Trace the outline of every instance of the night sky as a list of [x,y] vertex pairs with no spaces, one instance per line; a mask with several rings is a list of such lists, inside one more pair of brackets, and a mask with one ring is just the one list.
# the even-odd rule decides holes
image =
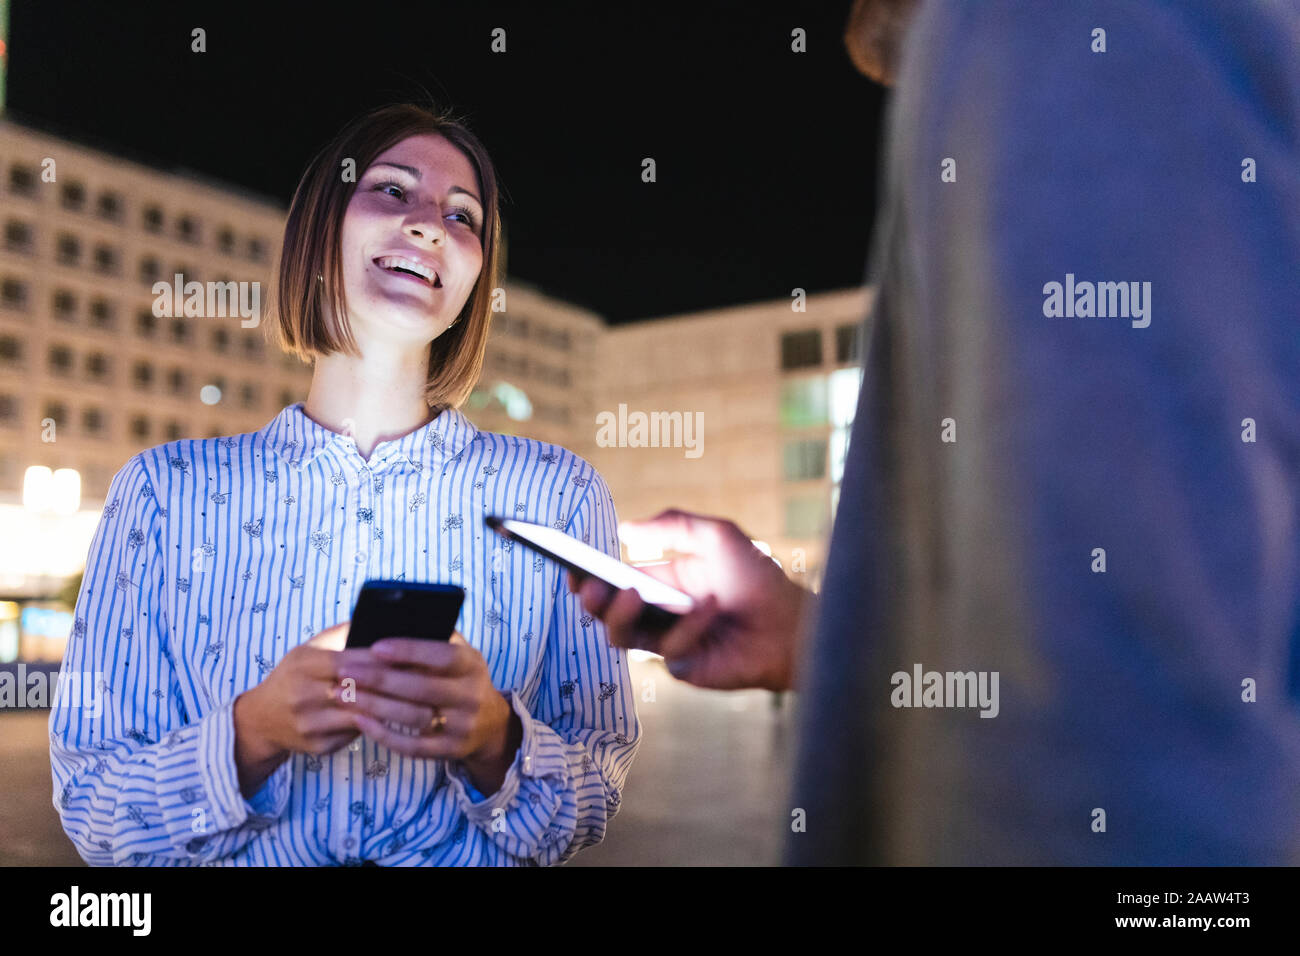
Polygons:
[[[493,156],[503,183],[510,275],[619,321],[788,296],[796,285],[813,292],[858,285],[863,279],[877,184],[876,154],[885,90],[854,71],[841,41],[850,2],[549,3],[433,2],[348,4],[68,2],[17,0],[11,5],[7,106],[12,118],[164,168],[182,167],[287,203],[309,156],[353,114],[372,105],[431,94],[465,113]],[[207,53],[191,53],[191,28],[207,30]],[[807,30],[807,54],[789,51],[794,27]],[[492,28],[506,29],[507,53],[490,52]],[[656,159],[658,182],[641,182],[642,158]]]

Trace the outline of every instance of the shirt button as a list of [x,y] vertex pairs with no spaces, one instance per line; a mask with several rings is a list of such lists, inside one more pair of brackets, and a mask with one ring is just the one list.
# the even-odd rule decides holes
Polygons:
[[359,565],[367,562],[368,558],[368,553],[364,550],[358,550],[354,556],[354,561]]

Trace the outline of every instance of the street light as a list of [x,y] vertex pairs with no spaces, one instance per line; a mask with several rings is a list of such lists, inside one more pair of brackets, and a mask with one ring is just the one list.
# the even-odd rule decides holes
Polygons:
[[53,471],[45,466],[29,466],[25,472],[23,486],[23,507],[34,515],[49,512],[62,515],[73,515],[79,510],[81,501],[81,479],[78,471],[70,468],[63,468]]

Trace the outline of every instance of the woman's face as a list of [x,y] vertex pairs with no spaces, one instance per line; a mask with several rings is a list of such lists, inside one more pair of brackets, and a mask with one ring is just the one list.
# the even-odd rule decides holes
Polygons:
[[474,168],[464,154],[441,135],[423,134],[407,138],[383,153],[362,173],[344,216],[341,239],[346,305],[353,335],[364,350],[365,341],[380,339],[399,345],[427,345],[455,321],[470,296],[482,266],[483,210]]

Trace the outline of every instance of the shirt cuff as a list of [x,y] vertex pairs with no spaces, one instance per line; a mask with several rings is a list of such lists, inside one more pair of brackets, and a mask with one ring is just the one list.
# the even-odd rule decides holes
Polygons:
[[469,820],[478,823],[492,823],[494,810],[504,809],[515,800],[526,780],[552,776],[563,777],[567,772],[568,766],[563,747],[558,735],[550,726],[532,716],[515,690],[510,695],[512,709],[520,718],[522,729],[522,740],[514,760],[508,768],[500,788],[493,794],[485,796],[474,787],[464,766],[458,761],[448,762],[448,778],[462,808]]
[[209,800],[213,816],[213,830],[217,832],[233,829],[247,822],[264,823],[280,816],[287,805],[290,787],[291,758],[285,760],[272,774],[250,801],[245,799],[240,788],[234,750],[235,732],[232,700],[203,719],[200,724],[199,745],[199,765],[204,788]]

